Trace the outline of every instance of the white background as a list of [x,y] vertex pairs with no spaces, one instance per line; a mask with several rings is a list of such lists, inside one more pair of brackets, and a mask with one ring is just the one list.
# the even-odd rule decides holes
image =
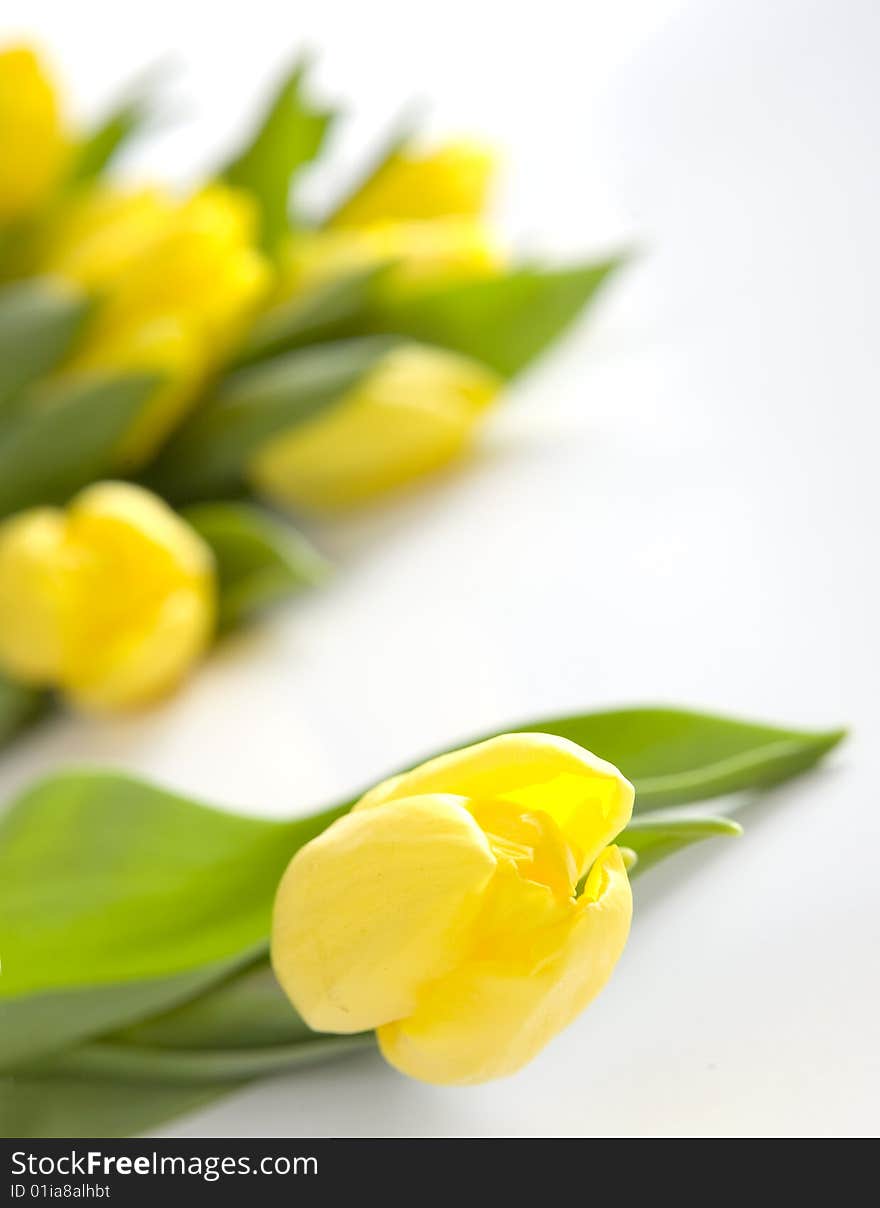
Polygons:
[[[164,1135],[872,1135],[878,1127],[878,726],[878,283],[880,279],[880,143],[878,137],[880,10],[869,0],[720,0],[606,3],[377,0],[304,6],[253,0],[243,7],[160,1],[147,6],[7,0],[7,28],[40,35],[66,70],[71,93],[87,113],[135,68],[173,51],[180,70],[172,89],[193,115],[131,160],[132,172],[193,178],[244,124],[277,67],[303,41],[318,49],[321,87],[359,111],[336,148],[351,163],[406,100],[423,97],[431,132],[478,131],[500,143],[509,161],[499,212],[508,235],[529,249],[563,255],[635,246],[640,254],[583,328],[514,391],[487,431],[480,455],[451,477],[390,506],[314,532],[340,565],[333,583],[218,654],[184,694],[149,717],[99,724],[60,722],[3,758],[0,791],[5,798],[37,772],[70,760],[117,763],[222,803],[280,815],[314,807],[442,744],[530,716],[623,703],[667,701],[819,728],[849,722],[855,735],[823,772],[745,810],[746,836],[679,856],[638,883],[635,934],[604,996],[531,1067],[509,1082],[462,1091],[411,1084],[370,1054],[265,1083],[165,1129]],[[329,194],[340,170],[311,183],[315,200]]]

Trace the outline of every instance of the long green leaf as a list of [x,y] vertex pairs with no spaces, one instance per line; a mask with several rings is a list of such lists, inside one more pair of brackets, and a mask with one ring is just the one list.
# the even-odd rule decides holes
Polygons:
[[212,548],[217,565],[220,627],[226,629],[246,621],[255,614],[322,580],[328,574],[329,564],[296,529],[270,512],[247,503],[215,503],[198,505],[185,510],[182,515],[200,534]]
[[129,1044],[142,1048],[200,1050],[260,1048],[291,1045],[314,1038],[315,1034],[292,1007],[275,978],[264,951],[248,965],[189,1000],[117,1030],[104,1038],[116,1044]]
[[120,439],[162,380],[155,374],[140,374],[123,377],[92,378],[58,384],[38,399],[30,399],[28,407],[19,409],[0,430],[0,518],[30,506],[65,501],[72,493],[110,471]]
[[638,859],[630,875],[640,875],[661,860],[697,842],[716,837],[736,837],[742,833],[742,828],[733,820],[722,817],[665,818],[658,815],[635,818],[615,842],[634,851]]
[[245,1086],[260,1076],[275,1074],[367,1049],[374,1043],[371,1033],[352,1036],[321,1036],[295,1046],[211,1053],[206,1051],[165,1053],[99,1043],[72,1052],[49,1071],[30,1071],[0,1078],[0,1135],[19,1138],[62,1137],[127,1137],[156,1127],[163,1122],[205,1106]]
[[239,363],[246,364],[307,344],[358,334],[357,327],[364,327],[364,317],[376,291],[377,284],[386,276],[389,265],[382,264],[347,274],[280,303],[257,319],[240,354]]
[[[45,1065],[45,1072],[64,1076],[95,1077],[141,1082],[163,1082],[184,1087],[202,1084],[227,1083],[231,1080],[250,1080],[366,1047],[373,1041],[372,1033],[351,1035],[313,1035],[309,1038],[292,1044],[236,1049],[169,1049],[97,1042],[74,1049]],[[41,1072],[36,1068],[27,1073]]]
[[[132,980],[69,988],[51,992],[32,992],[6,997],[5,976],[0,980],[0,1071],[19,1067],[61,1051],[88,1038],[135,1023],[157,1012],[161,1013],[201,993],[249,960],[250,954],[244,953],[160,977],[144,977]],[[4,966],[20,957],[5,932],[9,924],[4,922],[4,933],[0,933]],[[26,927],[21,938],[26,941],[28,933]]]
[[55,366],[70,347],[83,325],[91,306],[89,299],[71,286],[51,278],[34,278],[0,288],[0,421],[18,392]]
[[164,1121],[208,1105],[224,1093],[230,1093],[245,1084],[233,1079],[224,1087],[203,1084],[184,1087],[171,1084],[143,1082],[134,1089],[129,1081],[115,1081],[104,1078],[58,1077],[20,1074],[0,1078],[0,1136],[19,1138],[128,1137],[155,1127]]
[[[289,823],[247,818],[201,806],[173,794],[114,773],[77,772],[53,777],[24,794],[0,823],[0,906],[2,965],[0,1005],[6,1015],[0,1038],[13,1051],[3,1054],[6,1065],[22,1060],[13,1026],[37,995],[41,1001],[31,1020],[28,1053],[55,1050],[59,1034],[93,1035],[160,1009],[157,994],[165,1007],[194,993],[193,976],[201,984],[217,979],[265,943],[274,887],[293,852],[327,824],[326,815]],[[179,977],[184,980],[164,987],[155,984]]]
[[451,283],[401,295],[386,295],[372,307],[371,322],[375,330],[398,333],[426,343],[439,344],[483,362],[505,377],[513,377],[529,365],[572,324],[622,262],[619,257],[593,264],[558,270],[524,267],[487,279]]
[[69,185],[76,186],[92,183],[103,174],[122,150],[147,127],[153,118],[155,107],[153,95],[157,73],[151,72],[135,83],[110,111],[88,132],[76,148],[68,180]]
[[275,94],[248,145],[225,169],[223,175],[229,183],[249,191],[255,198],[261,210],[261,243],[268,252],[275,253],[288,229],[288,210],[292,185],[298,173],[320,153],[335,115],[333,111],[319,108],[306,98],[305,89],[308,64],[302,60],[291,71]]
[[[308,1029],[282,993],[267,962],[263,961],[221,981],[194,999],[99,1040],[78,1046],[63,1054],[28,1065],[0,1083],[0,1133],[6,1127],[8,1135],[122,1136],[151,1127],[223,1096],[265,1074],[273,1074],[368,1047],[373,1043],[372,1033],[349,1036],[321,1036]],[[107,1100],[117,1106],[116,1113],[106,1114]]]
[[174,436],[149,472],[147,483],[175,502],[186,503],[225,497],[241,489],[247,465],[258,449],[270,438],[306,420],[342,397],[393,348],[394,341],[383,337],[367,337],[292,352],[231,374],[214,394]]
[[846,732],[840,729],[820,732],[789,729],[673,708],[631,708],[562,718],[516,726],[509,729],[557,734],[596,752],[620,768],[636,786],[636,812],[706,800],[733,793],[767,788],[810,769],[842,740]]

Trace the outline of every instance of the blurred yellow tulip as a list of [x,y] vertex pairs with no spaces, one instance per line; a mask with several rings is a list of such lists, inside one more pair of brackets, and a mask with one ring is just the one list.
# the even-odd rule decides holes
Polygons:
[[132,484],[108,482],[86,488],[64,510],[46,507],[23,512],[0,525],[0,668],[11,677],[38,686],[55,687],[74,704],[87,710],[109,711],[147,704],[174,688],[205,651],[214,629],[215,587],[213,555],[201,538],[159,498]]
[[368,377],[343,398],[314,417],[267,442],[252,460],[247,475],[257,491],[283,505],[319,509],[343,508],[359,504],[444,466],[464,451],[482,417],[500,390],[500,379],[478,363],[447,351],[409,344],[391,352]]
[[231,352],[267,291],[270,275],[268,263],[256,248],[257,214],[248,196],[225,186],[213,185],[181,203],[154,189],[125,193],[99,191],[86,194],[60,221],[43,268],[99,294],[99,312],[67,367],[71,370],[159,370],[170,379],[139,418],[118,451],[120,466],[138,466],[150,457],[186,411],[209,372]]
[[0,225],[26,216],[44,202],[59,179],[67,157],[68,145],[63,126],[59,102],[54,86],[39,58],[33,50],[24,46],[13,46],[0,51]]
[[511,1074],[527,1063],[597,995],[607,981],[625,946],[632,914],[631,892],[620,849],[608,845],[630,820],[634,790],[616,768],[565,739],[537,734],[510,734],[443,756],[373,788],[350,812],[294,855],[277,892],[272,929],[272,962],[280,984],[310,1028],[346,1034],[374,1028],[386,1060],[408,1075],[440,1085],[475,1083]]
[[390,158],[340,210],[322,230],[300,232],[291,239],[280,269],[278,293],[282,296],[306,291],[352,272],[387,263],[389,270],[380,287],[395,294],[447,281],[486,277],[500,272],[505,260],[499,245],[482,216],[495,166],[493,155],[487,148],[470,143],[455,143],[423,156],[400,152]]
[[441,282],[490,276],[498,272],[503,264],[503,257],[485,224],[467,219],[452,218],[421,222],[385,222],[357,228],[331,229],[298,236],[290,243],[282,268],[279,292],[286,294],[308,290],[356,271],[387,264],[389,268],[385,287],[396,292]]
[[422,155],[402,151],[392,156],[335,214],[330,225],[334,227],[360,227],[379,222],[407,222],[451,218],[477,218],[485,209],[495,167],[495,156],[490,148],[473,142],[460,141]]
[[158,188],[146,188],[130,191],[99,185],[75,197],[58,215],[50,232],[45,268],[92,291],[110,291],[123,280],[125,274],[160,240],[165,226],[173,221],[176,205],[171,195]]

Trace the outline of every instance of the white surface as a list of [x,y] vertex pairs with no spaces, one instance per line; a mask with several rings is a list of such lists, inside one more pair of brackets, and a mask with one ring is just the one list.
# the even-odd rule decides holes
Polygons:
[[578,1023],[514,1081],[461,1092],[410,1084],[370,1055],[265,1083],[164,1130],[164,1136],[874,1134],[878,1124],[878,954],[880,807],[874,749],[878,727],[878,290],[880,255],[877,55],[880,11],[870,0],[717,0],[700,3],[543,3],[537,11],[498,2],[416,6],[391,0],[303,7],[253,2],[234,21],[207,4],[16,3],[5,19],[46,36],[88,101],[170,46],[188,68],[181,90],[196,100],[203,119],[163,136],[138,162],[191,174],[258,94],[261,71],[304,39],[322,51],[321,81],[362,113],[340,146],[352,154],[402,100],[421,94],[431,103],[431,129],[480,129],[506,146],[513,161],[502,211],[509,228],[532,245],[567,253],[635,242],[643,251],[584,330],[519,388],[487,433],[482,456],[451,478],[391,507],[318,533],[341,566],[335,582],[216,657],[185,695],[150,717],[99,726],[69,721],[21,746],[0,768],[3,797],[38,771],[72,759],[112,761],[231,805],[280,814],[314,806],[444,742],[540,713],[657,699],[816,727],[850,722],[856,735],[824,772],[745,812],[746,837],[678,857],[639,882],[635,933],[611,986]]

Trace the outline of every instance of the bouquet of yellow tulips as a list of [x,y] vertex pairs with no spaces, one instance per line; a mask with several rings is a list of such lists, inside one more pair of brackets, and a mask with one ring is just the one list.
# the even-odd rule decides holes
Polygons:
[[[585,307],[616,261],[557,270],[509,263],[484,222],[492,163],[484,148],[457,144],[424,153],[401,135],[331,213],[308,219],[296,193],[301,172],[321,153],[333,116],[311,102],[303,65],[285,79],[249,142],[189,197],[108,182],[114,153],[143,125],[149,102],[135,95],[89,134],[67,129],[53,86],[31,50],[0,52],[0,745],[59,697],[88,712],[145,705],[175,687],[221,631],[321,577],[324,561],[284,514],[355,506],[440,468],[461,453],[507,381],[530,364]],[[431,1083],[465,1085],[512,1074],[537,1055],[606,985],[625,947],[632,914],[631,878],[695,841],[741,832],[737,822],[699,808],[713,797],[752,794],[811,769],[840,741],[841,732],[809,733],[673,709],[635,708],[529,722],[412,766],[355,798],[291,821],[270,821],[214,809],[115,772],[60,772],[24,792],[0,820],[0,1132],[20,1137],[121,1136],[151,1128],[265,1075],[372,1043],[402,1073]]]
[[247,143],[190,195],[119,183],[109,176],[115,155],[149,118],[149,96],[133,94],[92,131],[71,131],[44,65],[30,48],[0,51],[0,745],[58,695],[85,710],[112,710],[149,703],[177,685],[222,629],[320,578],[324,561],[280,513],[354,507],[437,470],[462,453],[507,381],[530,364],[582,311],[617,261],[560,269],[510,263],[484,216],[494,168],[491,153],[473,142],[422,151],[408,133],[393,139],[366,174],[326,215],[307,217],[297,197],[301,173],[321,154],[336,115],[311,102],[304,63],[284,79]]

